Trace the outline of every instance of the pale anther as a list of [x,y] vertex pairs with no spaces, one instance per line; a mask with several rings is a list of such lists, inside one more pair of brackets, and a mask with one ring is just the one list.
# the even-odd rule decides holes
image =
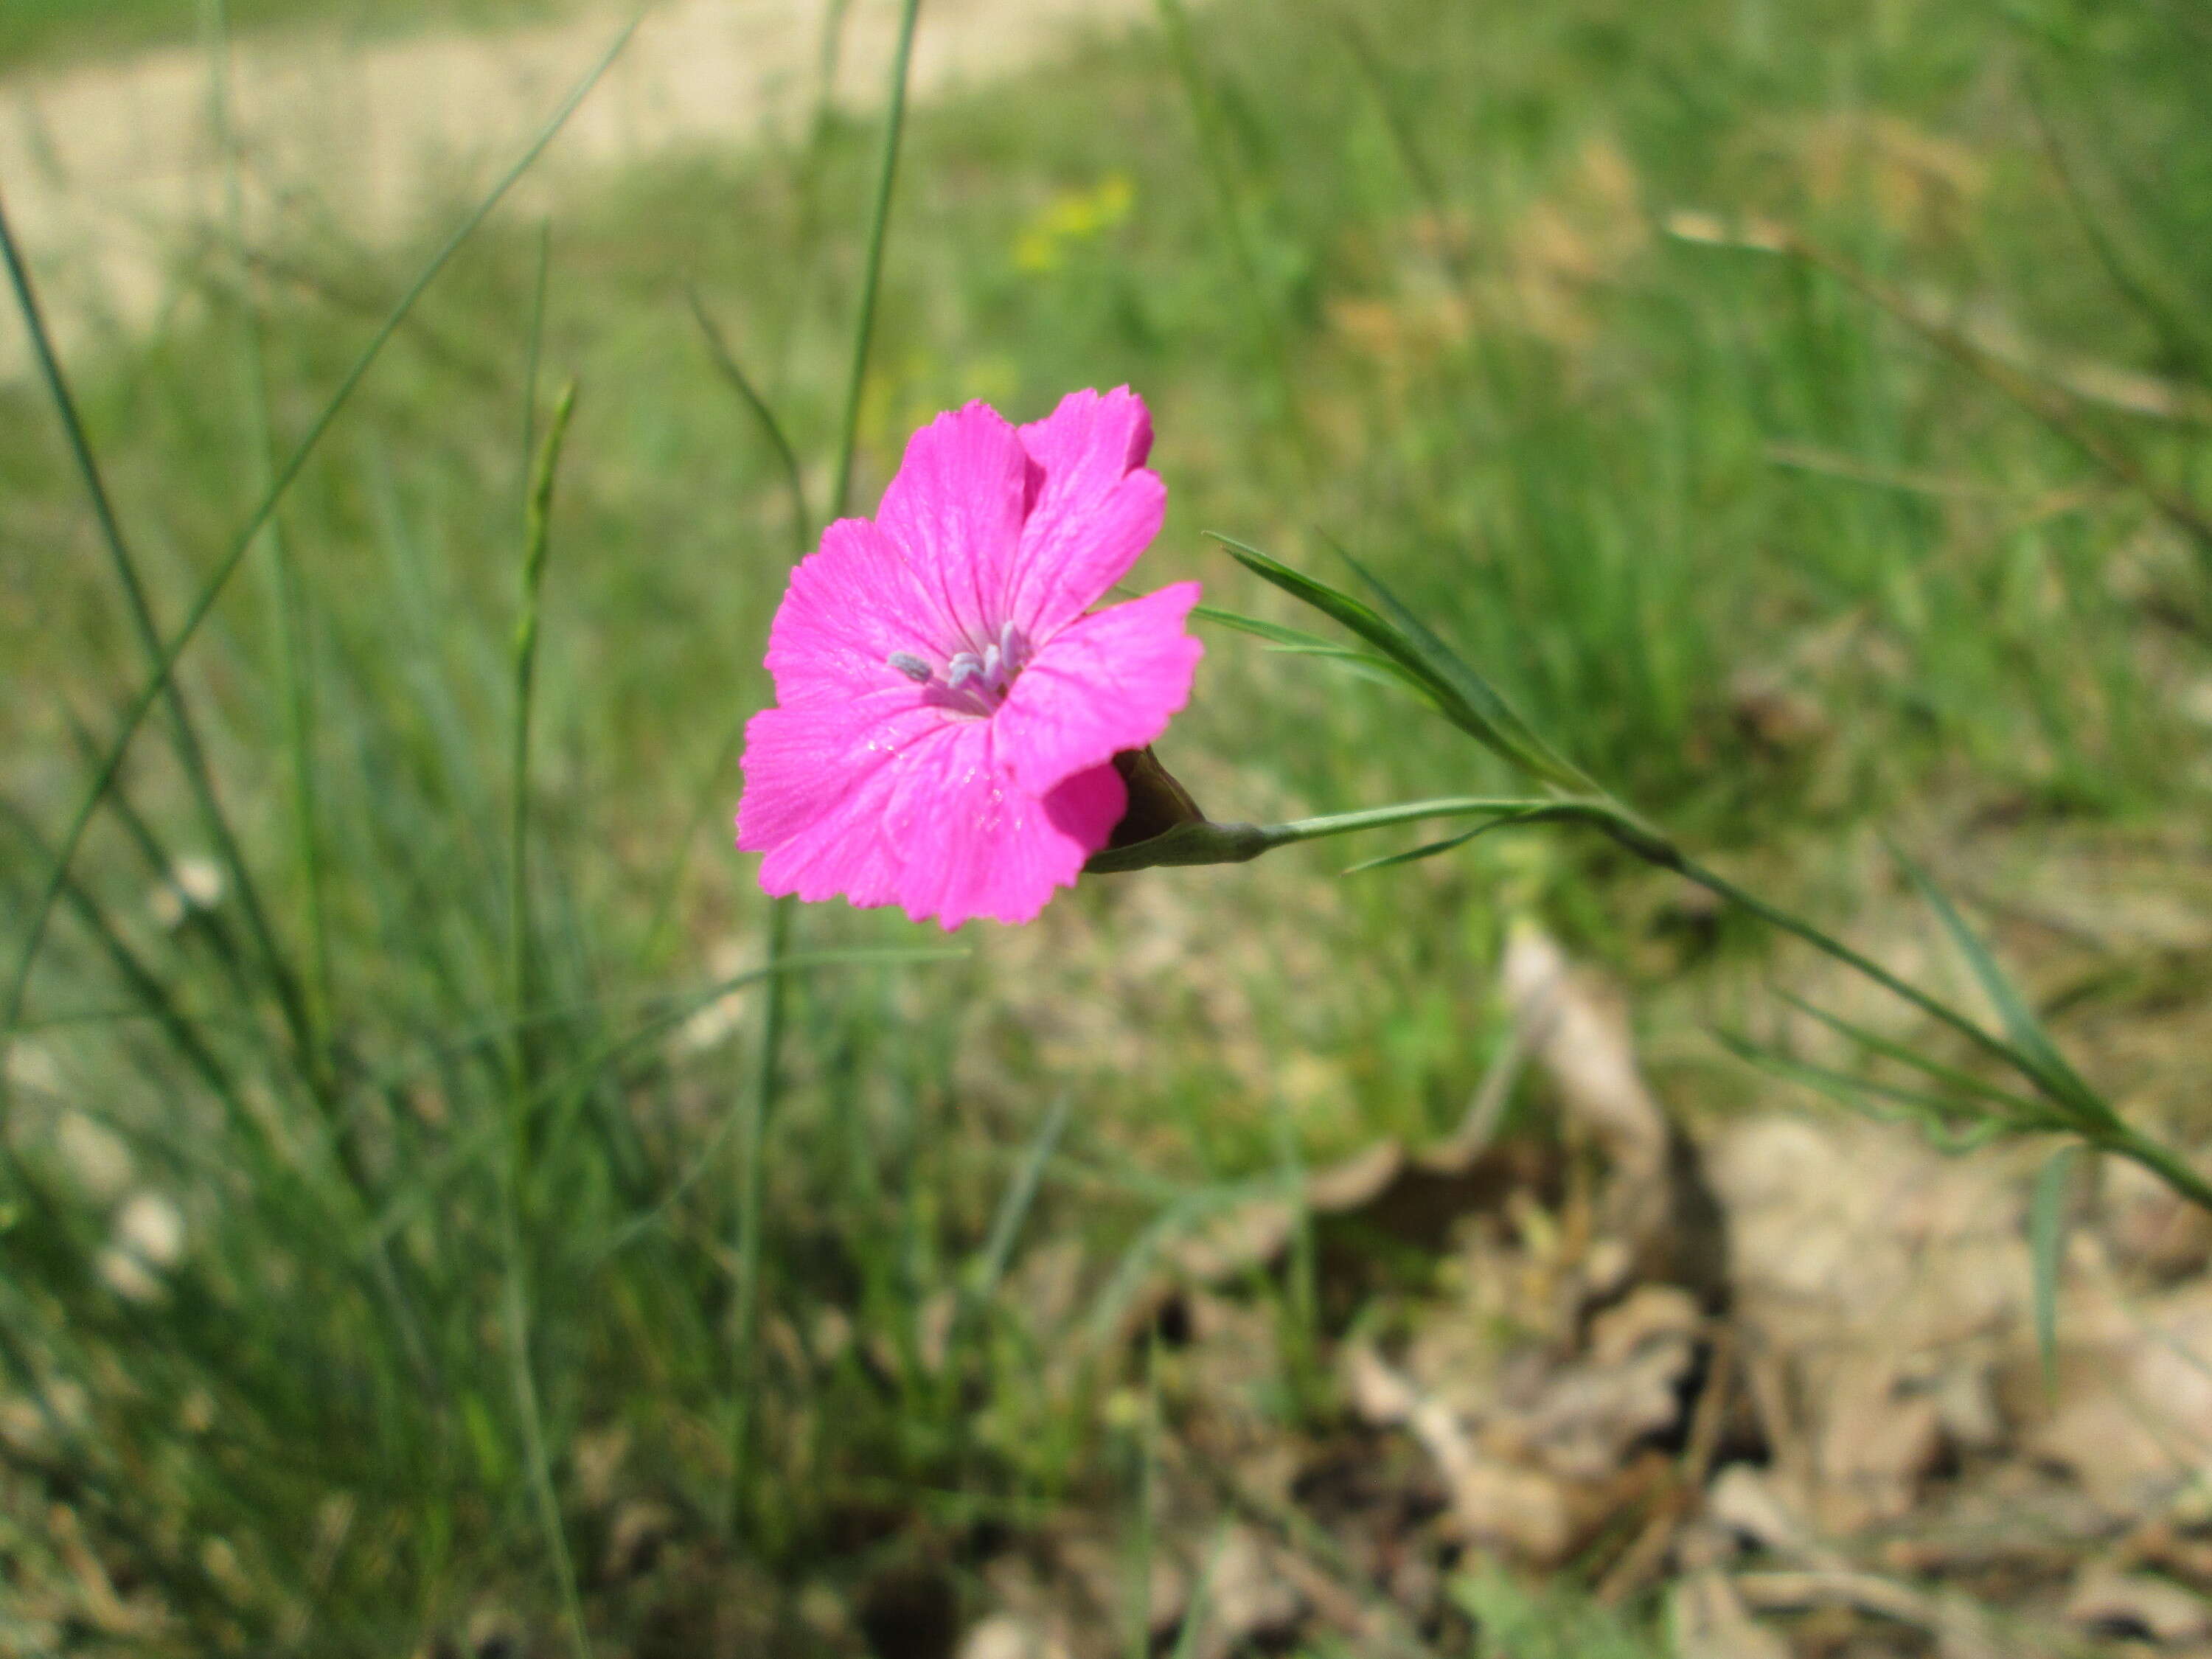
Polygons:
[[904,651],[894,651],[886,659],[887,665],[917,683],[927,683],[932,677],[932,671],[928,663],[915,653]]

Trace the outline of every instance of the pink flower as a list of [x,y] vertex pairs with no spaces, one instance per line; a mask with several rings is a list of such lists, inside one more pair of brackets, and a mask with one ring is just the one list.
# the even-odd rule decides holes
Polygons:
[[778,702],[748,723],[737,845],[763,854],[763,888],[814,902],[841,894],[860,907],[898,903],[915,921],[935,916],[948,930],[978,915],[1012,923],[1030,921],[1108,840],[1127,801],[1111,757],[1152,743],[1186,702],[1202,646],[1184,628],[1200,589],[1186,582],[1095,613],[1089,610],[1134,564],[1163,522],[1164,486],[1144,465],[1152,435],[1145,404],[1126,389],[1071,393],[1048,418],[1017,428],[981,402],[942,415],[915,435],[873,520],[840,520],[796,569],[772,627],[767,659]]

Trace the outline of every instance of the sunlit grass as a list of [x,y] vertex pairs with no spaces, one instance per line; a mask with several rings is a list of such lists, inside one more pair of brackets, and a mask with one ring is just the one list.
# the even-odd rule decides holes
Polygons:
[[[620,1485],[793,1584],[849,1565],[854,1517],[946,1495],[999,1515],[1127,1502],[1100,1403],[1114,1370],[1069,1379],[976,1290],[1008,1272],[1008,1250],[1036,1236],[1082,1238],[1109,1263],[1163,1216],[1310,1159],[1455,1121],[1503,1016],[1487,988],[1504,916],[1540,908],[1580,945],[1656,976],[1691,953],[1632,930],[1622,860],[1585,841],[1478,842],[1455,858],[1337,880],[1354,856],[1297,849],[1248,867],[1092,882],[1029,930],[972,932],[966,961],[821,960],[943,942],[884,916],[823,908],[793,963],[781,1103],[748,1168],[736,1161],[759,1058],[750,988],[768,910],[726,844],[737,725],[764,695],[761,643],[793,544],[795,496],[830,501],[877,174],[872,122],[827,122],[801,149],[648,167],[560,202],[552,217],[542,343],[532,351],[536,227],[495,220],[424,295],[285,500],[286,553],[296,574],[329,981],[330,1073],[294,1063],[234,882],[205,908],[158,904],[173,872],[211,847],[188,776],[149,731],[103,811],[33,981],[9,1137],[49,1200],[16,1202],[0,1297],[12,1389],[80,1412],[44,1454],[82,1468],[86,1518],[189,1610],[188,1649],[329,1635],[329,1651],[391,1652],[466,1619],[487,1583],[550,1630],[557,1594],[499,1319],[511,1267],[531,1292],[544,1461],[586,1579],[607,1508],[583,1474],[622,1440]],[[2043,163],[2023,94],[1985,81],[1992,41],[2039,42],[1971,8],[1883,33],[1796,8],[1351,9],[1272,28],[1230,9],[1192,9],[1180,52],[1149,37],[916,115],[858,387],[852,502],[864,506],[939,407],[981,396],[1030,417],[1073,385],[1135,384],[1152,402],[1169,530],[1146,586],[1188,574],[1212,600],[1297,620],[1200,532],[1218,530],[1315,568],[1333,538],[1385,575],[1578,763],[1699,847],[1763,860],[1824,910],[1856,897],[1832,849],[1898,810],[1958,822],[1975,813],[2155,824],[2202,811],[2204,742],[2184,694],[2204,682],[2194,555],[2139,495],[1845,285],[1799,264],[1667,233],[1683,210],[1785,219],[1915,292],[2001,301],[2053,351],[2187,382],[2212,187],[2165,199],[2130,182],[2200,108],[2179,58],[2109,41],[2045,82],[2053,120],[2128,87],[2127,119],[2082,165],[2166,329],[2115,301]],[[80,366],[76,380],[154,609],[172,629],[423,252],[343,246],[295,227],[261,249],[270,447],[240,375],[239,284],[227,249],[185,263],[206,301],[141,349]],[[27,386],[0,389],[9,958],[87,770],[74,720],[96,754],[144,674],[48,410]],[[1218,818],[1275,819],[1513,786],[1472,748],[1431,742],[1385,688],[1218,631],[1164,753]],[[270,590],[240,582],[210,615],[182,674],[247,863],[283,873],[297,858],[287,702]],[[581,385],[542,596],[528,797],[532,919],[506,896],[520,449],[530,364]],[[127,1146],[136,1184],[176,1195],[190,1240],[163,1300],[106,1288],[106,1200],[85,1188],[60,1126],[94,1119]],[[2179,488],[2203,473],[2201,428],[2104,405],[2084,412]],[[799,458],[798,490],[691,316],[688,289],[717,323]],[[275,948],[298,956],[309,919],[280,872],[270,877]]]

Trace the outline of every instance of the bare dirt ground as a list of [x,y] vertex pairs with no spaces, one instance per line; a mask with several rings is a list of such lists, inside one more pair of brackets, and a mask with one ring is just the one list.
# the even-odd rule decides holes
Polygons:
[[[362,236],[402,234],[427,203],[488,181],[517,153],[620,29],[628,12],[607,8],[563,21],[508,32],[426,34],[364,44],[339,34],[242,43],[234,52],[231,94],[252,212],[305,196]],[[176,295],[171,276],[177,249],[222,221],[226,174],[211,114],[210,55],[198,49],[172,49],[0,82],[0,191],[43,280],[64,346],[138,332],[160,320]],[[684,149],[741,145],[792,128],[818,97],[829,0],[670,0],[650,9],[636,37],[557,139],[532,187]],[[922,96],[1006,74],[1093,32],[1120,28],[1150,12],[1146,0],[935,0],[923,9],[912,71]],[[861,106],[878,97],[895,33],[896,8],[886,0],[858,0],[849,8],[832,96]],[[0,375],[19,374],[28,361],[20,329],[0,331]]]

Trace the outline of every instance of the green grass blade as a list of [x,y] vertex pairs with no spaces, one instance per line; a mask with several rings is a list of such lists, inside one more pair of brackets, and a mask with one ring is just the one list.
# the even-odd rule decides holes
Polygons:
[[1194,1659],[1200,1650],[1206,1622],[1211,1614],[1214,1585],[1231,1535],[1231,1522],[1225,1517],[1218,1524],[1203,1569],[1190,1592],[1172,1652],[1173,1659]]
[[2053,1152],[2039,1170],[2032,1191],[2028,1217],[2034,1323],[2046,1395],[2055,1395],[2057,1382],[2057,1295],[2062,1267],[2069,1181],[2078,1148],[2068,1145]]
[[1994,1085],[1960,1070],[1931,1059],[1909,1046],[1821,1009],[1784,988],[1777,994],[1793,1008],[1865,1048],[1912,1068],[1966,1097],[2003,1109],[2021,1126],[2055,1127],[2048,1104]]
[[1485,680],[1455,654],[1349,554],[1343,555],[1375,592],[1384,611],[1233,538],[1210,532],[1246,568],[1336,621],[1376,648],[1423,687],[1442,714],[1499,757],[1553,786],[1602,799],[1603,793],[1587,776],[1550,749]]
[[1461,708],[1472,713],[1480,729],[1475,732],[1500,753],[1547,782],[1576,793],[1601,798],[1604,793],[1589,776],[1552,748],[1487,681],[1420,620],[1374,572],[1340,546],[1336,550],[1374,596],[1384,617],[1409,643],[1429,676],[1449,690]]
[[1057,1148],[1071,1112],[1073,1094],[1064,1091],[1052,1106],[1024,1152],[1024,1157],[1001,1199],[983,1247],[972,1264],[965,1289],[972,1305],[982,1306],[994,1295],[1012,1255],[1014,1243],[1040,1189],[1044,1170]]
[[783,474],[793,534],[793,557],[802,560],[811,550],[811,532],[801,469],[797,456],[771,405],[738,362],[720,330],[706,310],[696,288],[685,291],[691,313],[719,374],[740,398],[769,443]]
[[1448,838],[1427,843],[1408,850],[1365,860],[1346,868],[1340,874],[1350,876],[1420,861],[1453,851],[1495,830],[1557,818],[1558,815],[1540,808],[1528,812],[1509,815]]
[[[312,736],[313,687],[301,635],[303,602],[299,574],[287,544],[282,516],[272,510],[264,532],[279,690],[284,724],[295,881],[307,957],[302,987],[309,1059],[322,1093],[334,1086],[328,1074],[331,1021],[331,959]],[[277,450],[257,276],[248,243],[239,147],[232,118],[230,31],[227,0],[202,0],[210,65],[210,109],[214,137],[222,161],[226,228],[242,325],[243,373],[248,407],[252,473],[257,490],[265,494],[273,480]]]
[[55,851],[54,862],[31,912],[0,1014],[0,1028],[13,1029],[20,1018],[46,922],[88,825],[120,769],[131,742],[152,705],[163,696],[179,659],[280,502],[376,359],[431,283],[549,144],[631,39],[641,20],[633,18],[574,87],[523,153],[433,253],[362,349],[273,478],[269,489],[198,593],[182,623],[163,647],[153,672],[131,704]]
[[[745,1504],[753,1421],[750,1397],[756,1377],[759,1229],[763,1209],[763,1169],[757,1152],[773,1112],[781,1078],[781,1051],[785,1024],[784,981],[780,974],[768,979],[752,1090],[747,1095],[750,1120],[740,1145],[756,1151],[740,1158],[738,1172],[739,1234],[734,1243],[744,1279],[737,1327],[731,1437],[732,1487],[729,1510],[733,1525],[741,1522]],[[827,514],[834,520],[847,509],[858,445],[861,406],[874,332],[888,229],[901,149],[920,0],[904,0],[890,76],[884,131],[869,216],[860,300],[855,319]],[[765,962],[773,968],[789,947],[793,927],[793,900],[786,896],[771,901]],[[798,539],[802,548],[809,538],[804,529]]]
[[526,511],[519,609],[514,646],[514,707],[510,756],[507,927],[509,993],[515,1024],[510,1054],[511,1092],[501,1205],[507,1260],[504,1297],[516,1408],[522,1425],[528,1474],[572,1644],[579,1659],[589,1659],[592,1649],[554,1482],[532,1356],[530,1288],[524,1255],[522,1215],[531,1159],[530,1111],[533,1056],[527,1026],[532,995],[528,867],[529,764],[543,582],[550,557],[551,507],[559,461],[574,410],[577,386],[572,379],[562,389],[533,463]]
[[[1203,604],[1194,607],[1190,614],[1194,619],[1212,623],[1275,644],[1291,647],[1340,648],[1318,635]],[[1117,596],[1136,597],[1133,589],[1116,588]]]
[[[803,559],[811,549],[812,530],[799,462],[772,406],[743,368],[694,289],[686,293],[694,319],[719,373],[739,398],[770,445],[782,472],[793,540],[793,559]],[[675,850],[645,933],[641,957],[651,961],[658,953],[672,924],[692,848],[708,821],[717,815],[727,777],[742,749],[747,717],[740,713],[724,738],[694,798],[696,803]]]
[[1957,1121],[1958,1102],[1953,1097],[1884,1083],[1796,1058],[1728,1031],[1715,1031],[1716,1039],[1737,1059],[1808,1089],[1855,1113],[1885,1121],[1907,1121],[1922,1129],[1934,1142],[1949,1152],[1971,1150],[2014,1129],[2015,1126],[1991,1115],[1963,1125]]
[[[228,1120],[249,1145],[265,1153],[270,1150],[266,1130],[246,1105],[240,1086],[229,1070],[202,1038],[197,1025],[180,1011],[169,984],[144,963],[96,898],[71,876],[64,884],[63,896],[73,914],[100,945],[127,994],[160,1026],[172,1048],[223,1107]],[[15,803],[0,798],[0,814],[33,852],[46,851],[34,823]]]
[[[1401,95],[1367,35],[1350,16],[1338,15],[1333,21],[1382,118],[1394,151],[1425,210],[1439,227],[1451,222],[1452,205],[1435,170],[1422,149],[1406,106],[1408,100]],[[1456,287],[1465,293],[1471,287],[1467,259],[1450,238],[1444,238],[1437,257]]]
[[550,281],[551,225],[550,216],[540,219],[524,367],[521,434],[518,477],[520,507],[526,525],[529,518],[538,447],[537,431],[539,384]]
[[1900,851],[1893,850],[1917,890],[1936,916],[1996,1009],[2009,1040],[2016,1066],[2057,1102],[2080,1115],[2084,1127],[2118,1128],[2118,1121],[2112,1109],[2064,1059],[1990,950],[1924,870]]
[[880,291],[883,261],[903,133],[913,44],[921,0],[904,0],[890,78],[884,128],[870,214],[860,299],[849,361],[828,513],[831,520],[843,515],[848,505],[858,440],[860,411]]
[[1249,570],[1308,605],[1322,612],[1395,659],[1400,660],[1437,691],[1444,690],[1415,660],[1407,661],[1410,649],[1373,609],[1351,594],[1298,570],[1243,542],[1216,532],[1206,532]]
[[1954,1008],[1905,981],[1863,954],[1804,920],[1771,903],[1726,878],[1680,854],[1662,862],[1699,886],[1833,958],[1962,1036],[1989,1054],[2021,1070],[2021,1058],[2012,1047]]
[[1412,691],[1435,708],[1437,702],[1428,684],[1395,661],[1378,653],[1364,652],[1297,629],[1202,604],[1193,610],[1192,617],[1267,641],[1273,649],[1287,653],[1334,659],[1354,673]]
[[[550,425],[541,442],[532,466],[514,653],[514,709],[510,749],[507,871],[508,988],[516,1021],[526,1021],[531,1005],[527,848],[530,744],[533,719],[543,581],[550,555],[551,506],[560,455],[573,415],[577,387],[572,378],[559,394]],[[517,1071],[526,1088],[526,1044],[517,1040]]]
[[[119,782],[110,790],[109,803],[115,819],[139,854],[149,880],[158,884],[173,884],[178,860],[149,821],[140,812],[128,787]],[[187,910],[183,930],[189,937],[203,941],[220,967],[241,1007],[252,1000],[244,957],[219,910],[192,905]],[[80,755],[88,761],[96,759],[99,750],[96,738],[71,711],[68,715],[74,743]]]

